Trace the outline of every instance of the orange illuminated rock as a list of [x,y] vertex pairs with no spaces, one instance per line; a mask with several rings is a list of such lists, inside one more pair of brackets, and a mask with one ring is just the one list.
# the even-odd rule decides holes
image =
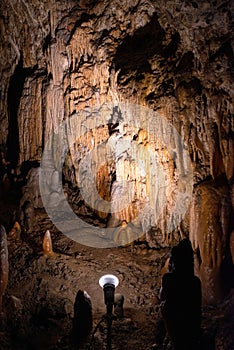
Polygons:
[[43,255],[46,255],[53,256],[54,254],[53,250],[51,237],[50,232],[51,231],[47,230],[44,236],[43,243]]
[[162,276],[166,273],[169,272],[170,257],[168,257],[165,262],[160,272]]
[[12,238],[16,239],[20,239],[21,232],[21,228],[20,224],[16,221],[14,225],[10,231],[9,232],[9,237]]
[[195,271],[201,280],[202,286],[203,301],[208,304],[216,304],[224,297],[230,278],[225,278],[223,271],[229,267],[232,262],[227,260],[229,249],[229,239],[228,239],[232,213],[231,208],[231,203],[228,185],[224,183],[220,183],[213,181],[209,181],[198,186],[195,191],[194,198],[192,202],[190,216],[190,237],[195,253]]

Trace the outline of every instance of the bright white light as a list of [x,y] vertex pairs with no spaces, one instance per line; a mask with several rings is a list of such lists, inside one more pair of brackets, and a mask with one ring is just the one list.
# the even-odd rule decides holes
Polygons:
[[117,287],[119,283],[119,279],[115,276],[111,274],[109,274],[102,276],[99,280],[99,284],[102,288],[107,284],[111,284],[115,286],[115,288]]

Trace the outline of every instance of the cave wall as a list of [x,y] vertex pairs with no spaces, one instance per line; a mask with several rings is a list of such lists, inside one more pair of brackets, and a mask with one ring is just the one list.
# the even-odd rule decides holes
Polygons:
[[[60,124],[81,111],[108,103],[114,106],[124,102],[146,107],[156,112],[171,123],[186,143],[191,160],[193,175],[193,194],[190,206],[177,227],[171,232],[166,230],[168,220],[172,220],[171,214],[178,188],[175,163],[162,144],[153,146],[166,177],[166,204],[156,221],[155,214],[146,213],[141,222],[149,245],[156,248],[171,245],[184,236],[190,237],[197,255],[196,271],[202,280],[204,291],[208,285],[212,292],[204,297],[208,303],[221,299],[223,292],[223,266],[230,261],[233,250],[233,198],[234,188],[233,179],[234,163],[233,72],[233,1],[166,1],[127,1],[18,1],[1,2],[1,54],[0,145],[7,145],[7,158],[17,174],[25,162],[40,162],[45,145],[52,132],[56,132]],[[139,215],[143,205],[152,191],[154,178],[149,182],[146,174],[140,179],[136,164],[128,160],[123,153],[98,171],[96,184],[100,195],[108,201],[111,197],[114,203],[119,196],[121,178],[132,180],[134,197],[130,206],[111,217],[108,222],[109,226],[118,225],[124,220],[129,222]],[[65,178],[77,181],[80,160],[86,156],[88,151],[105,143],[117,142],[105,125],[84,135],[82,140],[69,146],[70,153]],[[138,128],[124,128],[122,137],[130,137],[130,149],[139,143],[145,149],[152,146],[148,135]],[[103,220],[107,216],[97,207],[96,212]],[[175,151],[183,162],[184,157],[175,145]],[[113,118],[115,110],[109,111]],[[151,198],[154,204],[157,198]]]

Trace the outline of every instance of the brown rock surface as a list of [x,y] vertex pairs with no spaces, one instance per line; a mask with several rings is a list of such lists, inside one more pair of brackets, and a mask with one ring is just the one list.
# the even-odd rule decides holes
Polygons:
[[1,224],[0,229],[0,315],[2,312],[2,301],[7,287],[9,271],[8,252],[7,242],[7,238],[5,229]]
[[195,267],[197,275],[200,277],[202,283],[203,299],[205,303],[215,303],[225,295],[227,284],[232,285],[232,279],[230,275],[225,276],[225,272],[232,263],[229,245],[230,235],[229,231],[232,224],[232,209],[230,197],[229,185],[222,180],[219,182],[209,181],[197,186],[192,203],[190,213],[190,239],[192,243],[194,251],[196,252]]
[[[141,235],[152,250],[169,247],[183,237],[189,236],[198,255],[196,267],[203,284],[204,302],[217,303],[228,290],[225,274],[229,274],[233,235],[233,204],[234,138],[233,95],[233,63],[234,59],[233,24],[234,1],[201,1],[163,0],[64,1],[46,0],[42,1],[12,0],[0,3],[0,74],[1,78],[0,119],[0,146],[7,149],[6,157],[7,167],[1,165],[1,176],[7,172],[12,186],[8,191],[24,185],[20,205],[24,239],[30,237],[36,224],[41,225],[36,218],[41,212],[42,205],[38,185],[38,170],[33,167],[39,164],[48,141],[54,141],[51,159],[47,169],[49,173],[47,207],[62,207],[66,198],[77,215],[97,226],[110,227],[117,230],[111,238],[117,244],[128,244],[130,240]],[[56,141],[63,121],[66,125],[67,144]],[[12,227],[13,213],[9,213],[2,220]],[[62,174],[59,168],[63,152],[67,145]],[[7,196],[2,182],[0,192],[4,192],[3,202]],[[36,283],[43,287],[44,281],[42,276]],[[125,229],[125,223],[133,226],[128,226],[123,236],[120,229]],[[139,298],[138,304],[145,301],[132,294],[130,298]],[[130,274],[128,282],[131,286],[131,278],[139,278]],[[154,137],[156,129],[160,137]],[[143,277],[139,283],[146,283]],[[59,185],[63,178],[63,188]],[[169,133],[167,126],[172,125]],[[64,195],[61,201],[61,191]]]

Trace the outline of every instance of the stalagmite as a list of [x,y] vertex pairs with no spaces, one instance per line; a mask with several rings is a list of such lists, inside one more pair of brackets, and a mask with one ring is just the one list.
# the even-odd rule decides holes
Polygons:
[[124,303],[124,295],[120,294],[121,293],[116,293],[114,297],[114,312],[117,317],[117,318],[122,319],[124,318],[124,311],[123,307]]
[[120,246],[128,245],[129,244],[134,245],[134,241],[143,236],[142,226],[140,225],[139,221],[135,220],[131,222],[127,223],[127,221],[123,220],[113,233],[113,239],[116,244]]
[[11,238],[18,239],[20,239],[21,232],[21,228],[20,224],[16,221],[15,223],[9,232],[8,236]]
[[[22,1],[1,1],[0,100],[0,178],[4,181],[0,187],[0,198],[7,199],[15,181],[16,186],[25,184],[20,201],[20,223],[27,234],[36,231],[39,209],[45,208],[56,212],[52,222],[57,221],[57,208],[61,213],[66,199],[80,218],[89,221],[96,220],[95,225],[116,229],[112,238],[116,245],[125,245],[144,232],[148,246],[157,249],[169,247],[188,234],[197,253],[197,267],[204,286],[204,294],[214,301],[221,291],[215,289],[221,282],[219,273],[225,269],[225,255],[233,251],[233,222],[228,217],[234,206],[234,178],[233,57],[233,42],[232,27],[233,1],[168,1],[165,7],[165,1],[71,1]],[[52,147],[45,165],[46,180],[45,184],[46,200],[42,200],[39,182],[41,171],[40,162],[48,144]],[[224,190],[211,186],[206,179],[216,180],[221,175],[230,185]],[[45,237],[43,244],[43,254],[52,254],[51,239]],[[61,196],[63,181],[66,187],[65,196]],[[228,196],[232,190],[232,209]],[[63,169],[58,168],[61,161]]]
[[8,257],[7,238],[5,229],[1,224],[0,229],[0,312],[2,312],[2,299],[6,289],[8,281],[9,268]]
[[50,232],[51,231],[47,230],[44,236],[43,243],[43,255],[46,255],[53,256],[54,254],[53,250],[51,237]]
[[91,299],[89,295],[86,291],[80,290],[77,293],[74,305],[74,315],[73,322],[72,335],[72,340],[75,345],[80,345],[81,342],[86,339],[92,330],[93,325],[92,304]]

